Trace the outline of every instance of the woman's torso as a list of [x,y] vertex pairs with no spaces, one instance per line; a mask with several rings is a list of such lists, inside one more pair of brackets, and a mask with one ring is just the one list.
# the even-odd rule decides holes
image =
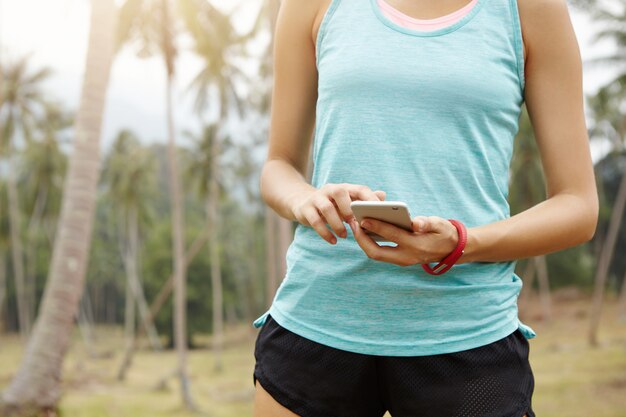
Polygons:
[[[316,42],[316,61],[318,68],[318,96],[313,154],[314,166],[312,183],[316,188],[326,183],[349,182],[387,191],[386,199],[406,201],[413,215],[430,215],[460,219],[470,228],[509,217],[508,194],[508,169],[523,99],[524,78],[521,33],[515,0],[479,0],[465,16],[448,26],[426,32],[411,30],[384,17],[375,0],[333,0],[323,17]],[[518,322],[516,302],[522,283],[514,272],[515,262],[460,264],[441,277],[428,276],[418,264],[407,268],[367,258],[348,229],[348,238],[330,246],[311,228],[298,224],[287,254],[287,272],[269,310],[254,323],[259,327],[269,312],[283,326],[303,336],[334,347],[360,353],[399,356],[428,355],[462,350],[491,343],[521,327],[528,338],[534,335],[531,329]]]

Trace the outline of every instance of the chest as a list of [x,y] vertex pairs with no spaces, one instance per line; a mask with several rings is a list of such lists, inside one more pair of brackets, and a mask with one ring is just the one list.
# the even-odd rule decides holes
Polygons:
[[448,109],[452,111],[470,106],[469,110],[497,111],[521,100],[513,46],[494,30],[489,29],[476,32],[470,30],[441,37],[412,37],[373,26],[374,30],[355,27],[345,31],[338,31],[325,40],[318,64],[318,86],[320,100],[337,100],[344,105],[358,105],[362,102],[376,102],[393,106],[404,106]]

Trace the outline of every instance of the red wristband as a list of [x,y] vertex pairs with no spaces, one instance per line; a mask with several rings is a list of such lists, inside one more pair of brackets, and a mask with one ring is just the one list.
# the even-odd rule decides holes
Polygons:
[[447,219],[453,224],[457,230],[459,238],[456,248],[433,268],[430,267],[429,264],[422,264],[423,269],[428,273],[432,275],[440,275],[448,271],[458,260],[463,254],[467,239],[467,231],[465,225],[460,221],[452,219]]

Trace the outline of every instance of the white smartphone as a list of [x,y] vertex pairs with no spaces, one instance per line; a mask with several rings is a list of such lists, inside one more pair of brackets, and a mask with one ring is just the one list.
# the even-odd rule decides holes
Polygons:
[[[351,201],[351,207],[352,211],[359,224],[366,217],[372,218],[393,224],[408,231],[413,232],[411,217],[406,203],[399,201]],[[388,240],[381,236],[373,232],[366,230],[366,233],[374,240],[387,242]]]

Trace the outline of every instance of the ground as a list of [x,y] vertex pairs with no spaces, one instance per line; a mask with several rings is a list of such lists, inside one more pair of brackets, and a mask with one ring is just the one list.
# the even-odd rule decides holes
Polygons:
[[[552,308],[552,321],[541,320],[540,307],[535,297],[526,305],[520,305],[521,319],[536,331],[537,337],[530,341],[530,359],[536,382],[533,405],[538,417],[626,417],[626,320],[618,319],[616,303],[613,299],[605,306],[599,335],[600,346],[592,348],[587,345],[590,298],[575,291],[565,291],[555,295]],[[171,351],[156,353],[143,348],[136,357],[125,382],[119,382],[114,378],[121,359],[123,340],[121,329],[98,327],[95,352],[100,358],[94,358],[87,354],[86,345],[78,332],[65,365],[65,393],[60,407],[64,417],[146,417],[198,415],[181,411],[177,380],[170,377],[162,388],[156,389],[159,381],[171,375],[176,363],[176,355]],[[208,348],[191,351],[189,357],[189,369],[193,396],[202,415],[214,417],[238,417],[251,416],[254,391],[252,380],[254,342],[258,329],[244,325],[228,328],[223,356],[224,372],[214,372],[214,358]],[[22,356],[22,347],[17,336],[10,335],[0,337],[0,387],[7,385]],[[198,341],[210,346],[208,335]]]

